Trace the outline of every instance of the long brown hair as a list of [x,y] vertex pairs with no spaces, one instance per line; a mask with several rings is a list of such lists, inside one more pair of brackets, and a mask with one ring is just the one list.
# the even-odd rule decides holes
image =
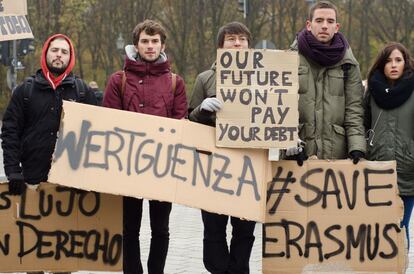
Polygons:
[[379,53],[374,63],[370,69],[368,73],[368,81],[372,77],[375,71],[378,70],[384,73],[384,68],[387,61],[393,50],[397,49],[401,52],[405,63],[404,67],[404,71],[402,77],[407,77],[411,76],[414,70],[414,60],[406,47],[400,43],[396,42],[390,42],[384,46],[384,47]]

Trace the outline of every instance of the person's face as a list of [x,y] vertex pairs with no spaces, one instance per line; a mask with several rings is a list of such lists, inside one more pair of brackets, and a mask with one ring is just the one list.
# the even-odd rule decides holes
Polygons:
[[225,34],[224,38],[223,49],[247,49],[249,48],[248,39],[246,35],[244,34]]
[[307,30],[310,31],[317,40],[322,43],[330,43],[335,33],[337,33],[339,29],[339,25],[336,21],[336,17],[335,10],[331,9],[324,8],[322,9],[315,9],[312,21],[307,20],[306,25]]
[[404,70],[405,62],[403,55],[398,49],[394,49],[389,56],[384,67],[384,74],[387,79],[388,80],[392,82],[399,79],[403,74]]
[[152,62],[156,61],[159,57],[161,52],[164,51],[165,47],[166,46],[161,43],[161,38],[160,34],[152,35],[150,35],[146,34],[143,30],[140,34],[140,36],[137,45],[135,45],[135,47],[138,53],[142,59],[148,62]]
[[46,56],[47,65],[51,73],[58,75],[62,74],[66,69],[69,63],[70,59],[70,47],[68,42],[64,39],[56,39],[51,42],[47,51]]

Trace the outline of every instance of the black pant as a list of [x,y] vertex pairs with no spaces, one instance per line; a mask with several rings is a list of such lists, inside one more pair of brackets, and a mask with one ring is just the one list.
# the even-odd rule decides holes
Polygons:
[[[143,200],[130,197],[123,197],[123,204],[123,271],[128,274],[143,273],[143,270],[140,257],[140,246],[139,237],[142,215],[142,206]],[[151,233],[151,240],[150,249],[147,266],[148,266],[148,274],[163,274],[168,250],[169,240],[169,217],[171,210],[171,203],[155,201],[149,201]]]
[[212,213],[202,210],[202,217],[204,225],[203,256],[204,265],[208,271],[214,274],[223,274],[227,273],[236,274],[249,274],[249,261],[254,240],[255,239],[254,234],[255,222],[243,220],[234,217],[230,217],[232,226],[233,226],[231,243],[229,251],[226,239],[226,228],[229,216]]

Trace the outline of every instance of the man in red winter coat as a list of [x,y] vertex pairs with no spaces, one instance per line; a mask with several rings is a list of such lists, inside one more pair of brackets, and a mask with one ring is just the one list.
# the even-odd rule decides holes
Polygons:
[[[171,68],[164,51],[165,47],[166,33],[163,27],[156,22],[149,19],[137,25],[133,32],[133,44],[125,47],[126,55],[124,67],[124,72],[117,72],[110,76],[105,92],[103,106],[112,108],[165,117],[180,119],[187,116],[187,102],[184,82],[182,78],[177,75],[171,73]],[[169,243],[169,217],[171,210],[171,203],[155,201],[149,201],[150,219],[152,234],[149,256],[147,265],[149,274],[163,274]],[[123,197],[124,218],[123,239],[123,263],[124,273],[143,273],[140,257],[139,234],[141,222],[143,200],[130,197]]]

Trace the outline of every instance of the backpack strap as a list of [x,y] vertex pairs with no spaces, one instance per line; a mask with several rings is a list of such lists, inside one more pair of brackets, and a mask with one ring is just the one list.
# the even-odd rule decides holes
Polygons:
[[77,96],[77,102],[85,102],[86,94],[87,89],[88,91],[88,87],[87,87],[85,82],[81,79],[77,77],[75,77],[75,85]]
[[119,97],[121,102],[121,106],[123,110],[123,98],[125,93],[126,85],[126,73],[124,70],[117,72],[122,74],[121,77],[121,85],[119,91]]
[[120,93],[121,97],[121,101],[122,100],[125,93],[126,83],[126,74],[124,70],[122,72],[121,87]]
[[176,91],[177,78],[177,74],[173,73],[171,73],[172,79],[172,90],[174,96]]

